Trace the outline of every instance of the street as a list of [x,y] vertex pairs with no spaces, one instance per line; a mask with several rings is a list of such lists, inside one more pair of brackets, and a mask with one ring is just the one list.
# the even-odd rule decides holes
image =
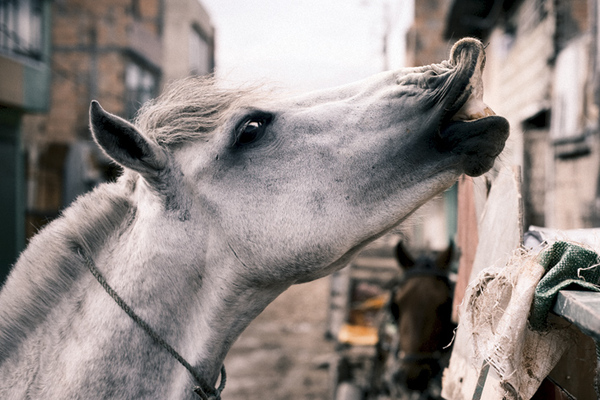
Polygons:
[[334,343],[325,339],[329,286],[329,278],[323,278],[313,282],[293,286],[281,295],[260,314],[242,334],[232,348],[225,361],[228,376],[227,385],[221,397],[225,400],[330,399],[330,377],[328,365],[334,354]]

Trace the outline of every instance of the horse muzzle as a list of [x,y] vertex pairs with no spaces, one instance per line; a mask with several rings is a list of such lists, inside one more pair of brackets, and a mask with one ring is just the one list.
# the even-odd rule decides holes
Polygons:
[[482,75],[485,64],[485,52],[483,44],[476,39],[466,38],[456,43],[451,51],[450,62],[455,65],[455,70],[452,83],[453,89],[448,92],[446,112],[442,119],[438,140],[438,144],[441,149],[463,156],[463,169],[466,174],[472,176],[478,176],[491,169],[497,156],[502,152],[509,134],[509,123],[505,118],[498,116],[483,101],[483,84]]

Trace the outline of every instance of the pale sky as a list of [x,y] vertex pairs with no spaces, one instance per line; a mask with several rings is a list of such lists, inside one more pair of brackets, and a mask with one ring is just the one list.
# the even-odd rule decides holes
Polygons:
[[200,0],[207,10],[216,29],[216,53],[217,77],[232,82],[268,82],[276,86],[301,91],[330,87],[354,81],[382,71],[384,66],[382,51],[383,35],[386,19],[390,21],[393,31],[390,41],[389,66],[400,67],[404,61],[404,31],[412,17],[412,0]]

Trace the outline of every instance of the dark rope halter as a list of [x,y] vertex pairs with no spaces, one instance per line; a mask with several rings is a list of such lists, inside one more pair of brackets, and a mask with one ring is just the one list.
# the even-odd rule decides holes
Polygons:
[[223,364],[220,371],[220,382],[219,387],[215,388],[208,384],[188,362],[171,346],[162,339],[152,327],[151,327],[132,310],[128,305],[111,287],[107,282],[102,274],[96,267],[92,259],[89,257],[79,247],[78,251],[80,255],[85,261],[87,267],[104,289],[108,293],[124,312],[158,344],[174,357],[182,366],[186,368],[196,381],[197,385],[193,388],[193,392],[197,394],[202,400],[220,400],[222,391],[223,391],[226,383],[226,374],[225,367]]

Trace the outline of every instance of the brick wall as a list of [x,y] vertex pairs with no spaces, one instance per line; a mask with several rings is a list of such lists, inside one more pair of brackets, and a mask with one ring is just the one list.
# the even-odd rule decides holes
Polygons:
[[149,50],[134,40],[133,33],[145,38],[145,42],[160,44],[162,29],[162,0],[63,0],[52,4],[52,57],[51,61],[52,75],[50,108],[46,115],[28,116],[24,118],[24,139],[28,157],[28,235],[35,233],[36,229],[55,216],[60,208],[65,205],[63,196],[64,188],[65,160],[72,143],[81,140],[90,140],[88,121],[88,112],[90,101],[97,98],[108,111],[124,116],[126,108],[125,83],[125,72],[127,64],[132,60],[145,63],[160,71],[160,66],[152,57],[156,50],[156,45]]
[[433,63],[437,63],[448,58],[449,52],[451,45],[443,37],[443,32],[445,25],[445,19],[451,2],[440,0],[426,0],[422,1],[415,1],[415,15],[413,24],[407,34],[407,51],[406,66],[419,66]]
[[[210,20],[210,18],[203,6],[196,0],[170,0],[170,6],[166,9],[165,18],[163,65],[164,74],[163,85],[171,81],[182,78],[190,74],[189,51],[190,50],[189,37],[193,28],[197,31],[206,43],[208,48],[211,53],[208,58],[210,73],[214,68],[214,39],[215,31]],[[172,61],[177,59],[177,63]]]

